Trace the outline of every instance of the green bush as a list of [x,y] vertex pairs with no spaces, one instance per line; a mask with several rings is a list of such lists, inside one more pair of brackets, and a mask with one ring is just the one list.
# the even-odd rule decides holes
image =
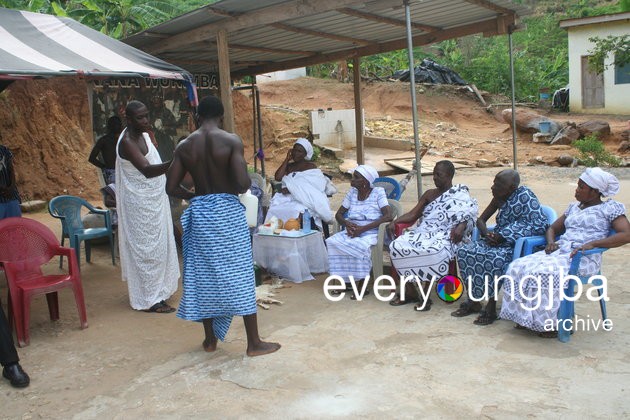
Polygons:
[[321,150],[319,146],[313,144],[313,155],[311,159],[311,161],[315,162],[318,161],[319,158],[321,154]]
[[573,145],[580,153],[578,159],[579,163],[588,167],[603,166],[601,165],[612,166],[618,166],[622,163],[619,159],[606,150],[601,142],[596,135],[590,135],[574,142]]

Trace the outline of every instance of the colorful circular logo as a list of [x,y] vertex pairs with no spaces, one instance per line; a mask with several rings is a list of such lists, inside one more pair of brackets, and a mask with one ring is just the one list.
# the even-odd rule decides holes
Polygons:
[[445,302],[453,302],[458,300],[462,296],[464,288],[463,287],[463,282],[456,276],[448,275],[443,277],[438,281],[436,289],[438,297]]

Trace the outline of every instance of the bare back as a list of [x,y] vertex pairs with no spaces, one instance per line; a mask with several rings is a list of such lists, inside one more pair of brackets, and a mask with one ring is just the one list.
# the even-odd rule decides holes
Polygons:
[[240,194],[250,187],[251,182],[247,172],[247,165],[243,155],[243,144],[237,135],[229,133],[215,126],[204,125],[179,144],[175,153],[174,162],[179,161],[186,172],[190,173],[193,179],[195,188],[195,195],[201,195],[221,193]]

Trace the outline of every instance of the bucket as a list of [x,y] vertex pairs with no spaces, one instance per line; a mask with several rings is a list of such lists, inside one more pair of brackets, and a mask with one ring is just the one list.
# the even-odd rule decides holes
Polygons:
[[544,134],[546,134],[550,133],[551,122],[547,121],[543,121],[545,122],[539,122],[539,131]]

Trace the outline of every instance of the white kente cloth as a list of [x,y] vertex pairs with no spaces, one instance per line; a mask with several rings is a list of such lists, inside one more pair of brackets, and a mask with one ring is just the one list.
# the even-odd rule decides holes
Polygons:
[[[148,309],[155,304],[172,296],[177,289],[180,273],[169,202],[165,189],[166,177],[162,175],[148,179],[133,166],[131,162],[120,157],[118,147],[125,132],[124,130],[117,143],[116,174],[116,190],[120,260],[123,281],[127,281],[130,301],[132,308],[138,310]],[[150,164],[162,163],[157,150],[153,145],[147,133],[142,133],[149,152],[144,156]]]
[[[353,238],[349,237],[345,230],[337,233],[326,239],[329,263],[329,274],[343,277],[345,282],[349,282],[349,276],[353,276],[355,280],[364,279],[369,273],[371,269],[371,247],[377,243],[378,228],[364,232],[361,236]],[[381,207],[389,206],[384,189],[380,187],[373,188],[369,196],[363,201],[358,200],[358,190],[352,186],[341,205],[348,210],[346,218],[358,225],[364,226],[382,217]]]
[[283,177],[282,182],[283,186],[289,190],[290,194],[277,193],[272,197],[266,218],[267,221],[273,216],[284,221],[293,218],[297,218],[307,207],[317,226],[322,227],[322,220],[327,223],[332,221],[333,215],[326,192],[331,189],[330,181],[323,173],[320,169],[315,168],[300,172],[293,172]]
[[[607,237],[611,228],[611,222],[618,217],[625,214],[625,205],[613,200],[609,200],[598,205],[580,209],[578,202],[572,203],[565,212],[565,232],[557,242],[559,249],[548,255],[544,250],[516,260],[511,263],[506,272],[507,278],[503,284],[503,300],[500,318],[511,320],[531,330],[543,332],[545,325],[549,328],[550,321],[555,329],[560,300],[559,296],[560,270],[565,277],[570,267],[569,256],[572,250],[586,243]],[[600,271],[601,253],[581,258],[579,272],[579,276],[592,276]],[[514,287],[510,280],[514,280]],[[539,302],[539,307],[534,309]]]
[[[401,278],[408,278],[410,282],[418,279],[422,281],[430,281],[434,278],[438,280],[448,273],[449,262],[455,257],[457,251],[470,236],[477,216],[478,208],[477,201],[470,196],[468,186],[457,184],[428,204],[424,208],[420,223],[412,230],[405,233],[390,243],[390,254],[393,265]],[[450,238],[451,230],[461,222],[467,223],[463,241],[457,244],[452,243]]]

